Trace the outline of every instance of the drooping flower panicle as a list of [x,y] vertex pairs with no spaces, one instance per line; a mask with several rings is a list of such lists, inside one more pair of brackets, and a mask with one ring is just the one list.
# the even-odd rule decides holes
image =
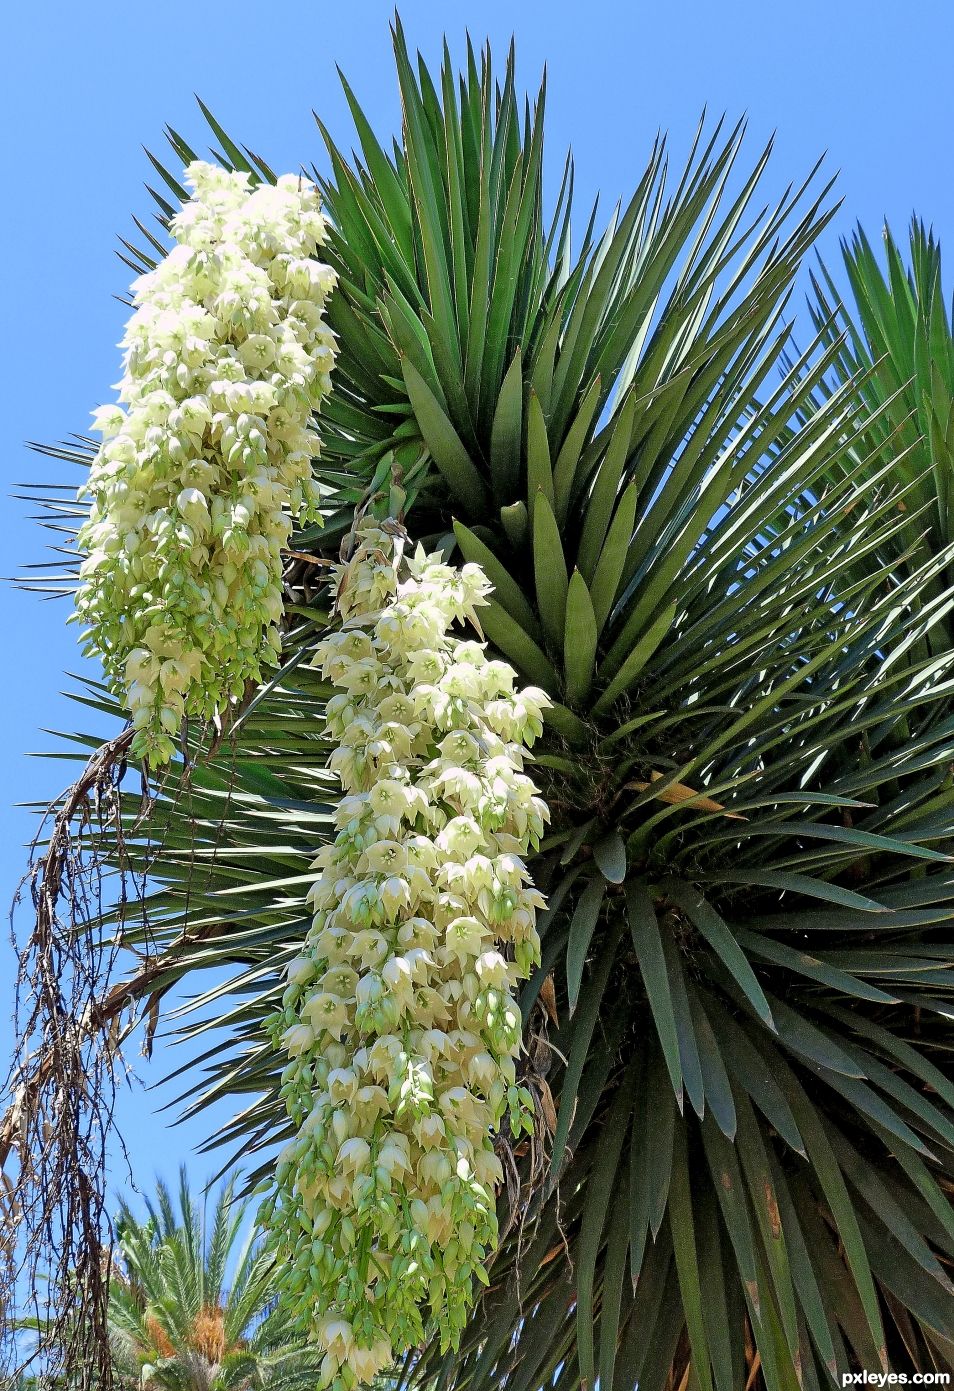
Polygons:
[[282,1010],[270,1021],[274,1040],[288,1055],[281,1090],[298,1134],[279,1157],[276,1192],[261,1214],[276,1246],[282,1298],[310,1325],[325,1352],[322,1383],[342,1391],[369,1380],[398,1354],[438,1328],[444,1345],[456,1345],[477,1279],[486,1280],[485,1261],[496,1242],[495,1190],[503,1175],[492,1137],[507,1112],[515,1134],[532,1127],[529,1094],[517,1084],[515,1064],[521,1045],[521,1017],[512,991],[540,959],[535,917],[543,896],[532,886],[523,856],[538,845],[549,814],[523,767],[523,747],[540,734],[547,697],[536,689],[515,690],[514,670],[450,629],[471,618],[491,587],[479,566],[451,567],[421,549],[405,560],[399,527],[363,522],[352,559],[338,570],[340,628],[321,641],[315,662],[338,690],[327,705],[328,730],[337,744],[330,761],[345,790],[336,812],[337,836],[315,860],[320,874],[310,893],[315,918],[303,950],[289,965]]
[[91,499],[91,514],[77,535],[84,558],[75,615],[87,628],[87,650],[101,657],[110,685],[124,696],[136,730],[134,751],[154,763],[166,762],[174,750],[173,737],[188,714],[204,720],[217,715],[273,662],[280,643],[282,548],[287,546],[294,520],[318,520],[318,494],[310,465],[320,446],[310,418],[329,390],[336,343],[322,312],[335,281],[334,270],[314,258],[327,232],[316,186],[291,175],[253,188],[249,176],[196,161],[185,172],[194,193],[170,222],[176,247],[133,287],[135,311],[127,324],[119,402],[94,412],[94,426],[104,437],[82,492]]

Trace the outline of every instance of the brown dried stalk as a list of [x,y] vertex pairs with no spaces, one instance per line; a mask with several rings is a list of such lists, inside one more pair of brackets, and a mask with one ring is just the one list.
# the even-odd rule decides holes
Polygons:
[[[12,1101],[0,1128],[0,1164],[6,1180],[7,1234],[5,1245],[4,1329],[10,1346],[15,1284],[29,1286],[46,1379],[58,1378],[79,1391],[110,1391],[112,1381],[107,1328],[108,1272],[111,1259],[110,1225],[105,1210],[105,1149],[115,1094],[115,1068],[119,1047],[119,1012],[104,1034],[97,995],[119,948],[116,935],[108,942],[87,929],[92,917],[103,905],[103,876],[97,846],[107,834],[112,848],[123,845],[119,790],[133,733],[129,728],[96,750],[73,786],[50,807],[31,850],[31,867],[26,877],[34,909],[33,929],[18,955],[16,1021],[18,1048],[6,1084]],[[38,1293],[44,1276],[49,1280],[49,1303],[41,1310]],[[118,912],[125,904],[125,876],[120,869]],[[16,1173],[8,1172],[15,1154]]]
[[[16,1024],[18,1051],[6,1080],[7,1107],[0,1121],[0,1259],[0,1324],[6,1363],[19,1370],[35,1360],[42,1360],[41,1384],[68,1386],[74,1391],[110,1391],[113,1383],[107,1323],[109,1273],[112,1262],[111,1224],[106,1209],[106,1156],[123,1042],[145,1017],[147,1021],[146,1050],[151,1042],[164,974],[188,945],[217,931],[214,927],[181,938],[160,955],[144,958],[135,974],[109,984],[121,949],[130,875],[124,849],[120,791],[133,731],[129,728],[94,751],[76,782],[50,807],[32,848],[32,865],[21,886],[29,885],[35,915],[32,931],[18,953]],[[24,1359],[15,1341],[14,1287],[28,1291],[33,1304],[29,1321],[39,1335],[35,1349]],[[107,938],[89,929],[106,905],[118,920]],[[115,899],[104,900],[104,865],[118,867]],[[42,1308],[37,1293],[46,1283],[49,1297]]]

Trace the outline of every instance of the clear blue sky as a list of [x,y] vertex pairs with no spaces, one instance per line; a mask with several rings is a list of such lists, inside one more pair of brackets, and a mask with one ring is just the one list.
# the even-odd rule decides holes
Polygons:
[[[286,0],[165,0],[161,7],[32,0],[13,6],[5,23],[6,214],[0,219],[0,264],[6,279],[2,427],[3,575],[41,557],[44,537],[9,496],[18,480],[52,478],[58,467],[25,451],[25,438],[51,441],[87,427],[90,409],[109,398],[124,310],[112,296],[125,290],[129,274],[114,255],[117,234],[132,234],[130,216],[151,211],[142,184],[150,171],[141,145],[161,151],[163,123],[173,125],[197,148],[204,131],[192,97],[196,91],[230,130],[282,172],[322,157],[312,107],[344,143],[351,129],[334,70],[339,62],[378,131],[393,130],[397,109],[385,0],[353,0],[341,6]],[[785,6],[758,0],[586,0],[460,0],[455,4],[407,0],[401,9],[410,40],[434,60],[444,29],[456,54],[467,26],[478,41],[489,35],[501,57],[514,31],[522,80],[532,87],[545,62],[549,70],[549,149],[554,165],[572,142],[582,208],[599,188],[609,203],[632,190],[657,127],[670,132],[676,151],[683,151],[701,110],[750,115],[751,151],[778,131],[770,191],[801,177],[825,149],[846,205],[823,243],[830,260],[857,218],[876,236],[885,216],[901,233],[913,209],[933,225],[954,256],[954,111],[950,83],[954,22],[950,0],[804,0]],[[42,728],[77,728],[83,713],[62,696],[63,672],[81,664],[63,603],[44,604],[5,585],[0,588],[7,671],[0,687],[3,793],[0,803],[0,898],[8,902],[23,867],[31,820],[11,803],[52,795],[66,779],[67,765],[26,759],[25,752],[52,746]],[[170,1131],[157,1109],[172,1091],[125,1092],[118,1111],[135,1172],[147,1185],[156,1169],[170,1177],[206,1129],[201,1121]],[[6,986],[11,957],[0,954],[0,1055],[5,1065],[9,1036]],[[154,1083],[179,1059],[161,1039],[145,1079]],[[196,1179],[209,1174],[209,1160],[190,1163]],[[124,1169],[117,1163],[112,1180],[124,1184]]]

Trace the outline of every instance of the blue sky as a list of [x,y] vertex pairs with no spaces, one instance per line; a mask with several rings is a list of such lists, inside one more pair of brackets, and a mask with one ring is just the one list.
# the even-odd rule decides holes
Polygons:
[[[161,152],[166,121],[200,148],[204,129],[192,96],[197,92],[225,126],[282,172],[322,158],[312,107],[346,145],[351,128],[334,69],[340,63],[377,131],[392,131],[399,116],[387,26],[393,9],[381,0],[353,0],[343,7],[286,0],[168,0],[158,8],[37,0],[14,8],[6,21],[5,108],[7,212],[0,220],[0,262],[6,275],[2,429],[3,575],[43,558],[44,537],[11,494],[19,481],[68,476],[24,448],[25,439],[51,441],[87,427],[90,410],[110,397],[124,309],[113,297],[125,289],[129,274],[115,256],[117,234],[132,235],[131,214],[149,216],[150,202],[142,186],[150,171],[142,145]],[[824,150],[846,204],[821,244],[830,261],[858,218],[874,239],[885,217],[901,235],[913,209],[954,249],[954,166],[950,72],[954,26],[949,0],[910,0],[906,6],[862,0],[801,0],[797,6],[766,5],[765,0],[669,0],[664,6],[631,0],[461,0],[455,5],[406,0],[401,10],[410,41],[436,60],[444,30],[456,55],[468,26],[476,41],[489,35],[501,59],[514,32],[521,80],[534,87],[545,62],[549,71],[548,140],[553,167],[573,144],[580,208],[600,189],[608,204],[633,189],[657,129],[669,130],[676,153],[684,152],[701,110],[750,118],[750,154],[778,132],[768,192],[801,178]],[[64,603],[45,603],[3,584],[0,588],[0,630],[7,635],[7,679],[0,684],[3,795],[0,799],[0,899],[10,900],[23,867],[32,821],[12,803],[51,796],[68,779],[67,765],[24,757],[54,743],[42,730],[90,727],[81,710],[63,697],[64,671],[82,668]],[[158,1109],[174,1092],[124,1089],[117,1112],[137,1178],[148,1185],[155,1170],[170,1176],[208,1129],[201,1119],[172,1131]],[[0,959],[0,1062],[9,1049],[9,955],[4,942]],[[181,1059],[160,1038],[152,1065],[136,1064],[145,1082],[155,1083]],[[196,1179],[210,1174],[210,1160],[189,1163]],[[116,1158],[112,1182],[125,1187],[126,1169]]]

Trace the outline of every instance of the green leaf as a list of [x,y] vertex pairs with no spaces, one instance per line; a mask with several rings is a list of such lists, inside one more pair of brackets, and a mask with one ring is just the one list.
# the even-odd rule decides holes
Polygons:
[[559,529],[548,499],[540,492],[532,509],[534,569],[537,605],[544,629],[550,642],[558,651],[562,649],[565,630],[568,578]]
[[491,582],[496,599],[515,622],[521,625],[528,634],[536,640],[540,637],[539,625],[523,591],[498,559],[477,535],[458,520],[454,520],[453,529],[465,561],[480,565]]
[[727,1138],[732,1139],[736,1132],[736,1113],[732,1093],[732,1088],[717,1038],[699,996],[687,985],[694,1032],[702,1071],[704,1092],[708,1109]]
[[590,691],[595,665],[597,630],[593,607],[586,584],[578,569],[574,569],[568,584],[564,644],[564,663],[567,701],[573,706],[583,706]]
[[226,154],[231,161],[235,169],[250,173],[254,173],[252,166],[241,149],[231,140],[201,100],[197,97],[197,102],[207,122],[221,142]]
[[693,1205],[684,1133],[681,1128],[677,1133],[677,1147],[674,1153],[668,1210],[680,1288],[692,1355],[692,1371],[702,1391],[711,1391],[712,1383],[709,1348],[703,1309],[703,1294],[699,1279],[699,1261],[693,1216]]
[[513,550],[519,553],[526,544],[529,533],[529,511],[523,500],[500,508],[500,517],[502,526],[506,536]]
[[662,880],[660,887],[687,916],[723,962],[759,1017],[774,1031],[776,1026],[766,997],[747,959],[726,924],[698,892],[690,886],[672,878]]
[[614,510],[632,436],[636,402],[633,393],[629,393],[614,422],[612,434],[604,456],[597,471],[585,510],[585,519],[576,563],[588,582],[592,580]]
[[580,897],[570,923],[566,965],[569,1008],[572,1015],[576,1007],[585,963],[602,905],[606,890],[606,881],[600,876],[590,880]]
[[[937,863],[949,863],[953,859],[950,855],[910,841],[880,835],[844,826],[797,821],[785,823],[785,829],[788,834],[840,843],[859,848],[895,853]],[[753,827],[748,834],[755,835],[778,834],[769,828]]]
[[[674,602],[660,613],[641,639],[635,644],[595,704],[594,714],[603,714],[608,711],[616,700],[627,691],[643,670],[671,629],[678,606]],[[605,664],[601,664],[600,676],[606,675]]]
[[883,905],[865,895],[810,876],[764,869],[752,870],[741,868],[734,873],[730,872],[707,877],[707,882],[739,884],[773,888],[817,898],[845,907],[859,909],[865,912],[882,913],[887,911]]
[[736,936],[740,945],[754,957],[787,967],[801,975],[828,985],[849,995],[879,1003],[897,1004],[897,998],[869,985],[846,972],[830,966],[824,960],[804,952],[799,952],[770,938],[736,929]]
[[544,725],[554,728],[560,736],[572,745],[581,745],[587,741],[588,727],[578,716],[558,701],[553,701],[543,712]]
[[453,426],[425,381],[406,355],[401,357],[401,366],[410,401],[424,440],[436,464],[465,513],[480,518],[487,504],[484,486],[479,473]]
[[603,1285],[601,1305],[598,1374],[601,1391],[612,1391],[614,1379],[629,1246],[630,1225],[620,1208],[620,1195],[627,1195],[630,1190],[630,1167],[628,1155],[624,1155],[624,1161],[619,1171],[613,1202],[613,1220],[609,1228],[603,1270]]
[[690,1011],[682,955],[670,931],[660,927],[660,939],[665,961],[669,990],[679,1049],[680,1065],[686,1093],[695,1112],[701,1120],[705,1113],[705,1090],[701,1064]]
[[629,484],[620,499],[601,550],[592,582],[593,607],[598,631],[602,632],[615,601],[633,533],[638,491],[635,484]]
[[565,523],[577,475],[581,454],[600,401],[601,389],[600,377],[596,376],[585,395],[560,449],[553,469],[554,503],[555,511],[561,525]]
[[804,1155],[804,1145],[785,1097],[774,1078],[771,1062],[763,1054],[771,1056],[770,1046],[763,1039],[763,1053],[754,1047],[746,1032],[713,996],[707,996],[706,1008],[717,1034],[719,1045],[733,1080],[744,1088],[758,1108],[783,1139],[799,1154]]
[[789,1358],[794,1359],[798,1349],[798,1330],[795,1293],[793,1286],[785,1232],[777,1194],[778,1180],[772,1168],[764,1137],[746,1097],[740,1094],[737,1101],[738,1127],[736,1141],[743,1176],[765,1255]]
[[619,832],[613,829],[593,844],[593,858],[604,877],[610,884],[619,885],[625,881],[627,864],[625,844]]
[[674,1138],[679,1119],[676,1110],[676,1101],[657,1053],[650,1066],[646,1077],[647,1099],[643,1130],[633,1129],[633,1162],[638,1163],[645,1177],[645,1184],[639,1186],[645,1198],[645,1217],[654,1242],[658,1241],[665,1217],[671,1180]]
[[816,1177],[831,1209],[864,1310],[868,1325],[883,1368],[887,1368],[887,1353],[878,1297],[856,1215],[823,1122],[804,1094],[786,1071],[777,1077],[785,1092],[806,1147]]
[[531,389],[527,412],[527,500],[531,521],[534,522],[537,499],[542,495],[550,505],[551,513],[555,505],[553,476],[551,466],[549,443],[544,415],[536,392]]
[[489,639],[516,668],[526,680],[554,694],[557,686],[556,675],[547,657],[521,626],[492,596],[480,612],[481,625]]
[[550,1175],[548,1189],[552,1193],[557,1185],[565,1154],[567,1141],[576,1101],[576,1093],[583,1070],[621,933],[621,926],[616,924],[612,926],[602,952],[583,990],[573,1022],[572,1043],[562,1084],[561,1101],[550,1158]]
[[773,1013],[776,1020],[779,1035],[788,1047],[817,1066],[850,1077],[860,1078],[865,1075],[862,1066],[832,1038],[802,1014],[780,1000],[773,998]]
[[338,75],[353,119],[361,141],[361,147],[377,193],[384,205],[387,216],[387,224],[395,236],[405,260],[413,260],[413,246],[412,223],[407,191],[374,134],[342,71],[338,68]]
[[760,1274],[755,1252],[755,1244],[750,1210],[746,1201],[743,1177],[736,1147],[727,1140],[711,1117],[705,1117],[701,1129],[707,1161],[712,1175],[713,1187],[722,1210],[726,1230],[733,1247],[738,1269],[756,1329],[762,1317],[763,1299]]
[[502,383],[493,419],[490,446],[490,463],[495,495],[508,505],[514,497],[520,481],[521,465],[523,390],[523,375],[522,356],[519,347]]
[[586,1384],[592,1385],[595,1378],[595,1362],[593,1289],[596,1263],[604,1226],[610,1206],[623,1143],[632,1111],[635,1071],[631,1067],[620,1085],[606,1124],[602,1142],[599,1148],[584,1207],[576,1281],[577,1293],[576,1321],[577,1325],[577,1344],[581,1376]]
[[699,1262],[699,1285],[704,1294],[702,1310],[714,1380],[719,1391],[734,1391],[742,1374],[744,1359],[744,1344],[741,1299],[731,1301],[738,1306],[730,1309],[730,1295],[726,1283],[727,1264],[720,1234],[720,1224],[715,1199],[710,1195],[707,1201],[694,1186],[692,1206]]
[[652,1014],[672,1086],[681,1110],[683,1091],[683,1080],[679,1052],[679,1043],[659,927],[652,899],[644,886],[634,884],[627,887],[626,896],[627,916],[634,947],[645,987],[647,1001]]

